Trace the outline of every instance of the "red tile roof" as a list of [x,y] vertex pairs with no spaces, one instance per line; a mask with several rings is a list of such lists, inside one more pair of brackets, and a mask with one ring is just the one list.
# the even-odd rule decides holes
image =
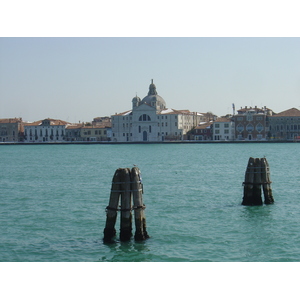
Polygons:
[[286,110],[275,115],[272,116],[274,117],[295,117],[300,116],[300,110],[299,110],[296,108],[293,108]]
[[0,119],[0,123],[15,123],[22,122],[22,118],[9,118],[5,119]]
[[[61,120],[52,119],[48,118],[49,119],[44,119],[50,121],[50,126],[59,125],[66,125],[71,123]],[[44,120],[38,120],[40,121],[37,121],[29,123],[24,123],[24,126],[38,126],[42,125],[42,123]]]
[[219,118],[213,122],[231,122],[231,120],[227,118],[223,118],[225,117],[221,118],[223,117]]

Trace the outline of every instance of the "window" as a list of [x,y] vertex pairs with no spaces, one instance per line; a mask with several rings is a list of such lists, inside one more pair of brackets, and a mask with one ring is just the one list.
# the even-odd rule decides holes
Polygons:
[[229,124],[227,123],[225,123],[224,126],[224,128],[229,128]]
[[215,124],[215,128],[220,128],[220,124]]
[[254,130],[254,126],[252,124],[248,124],[246,127],[246,129],[248,132],[252,132]]
[[238,124],[236,128],[238,132],[242,132],[244,130],[244,126],[242,124]]
[[260,123],[259,122],[256,126],[256,130],[259,132],[263,131],[264,128],[262,124]]
[[247,114],[247,118],[246,116],[247,121],[253,121],[253,116],[251,114]]
[[139,117],[139,121],[151,121],[151,119],[149,115],[144,114]]

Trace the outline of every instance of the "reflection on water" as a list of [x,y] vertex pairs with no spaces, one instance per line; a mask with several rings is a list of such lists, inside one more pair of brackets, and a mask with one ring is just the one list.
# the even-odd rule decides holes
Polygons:
[[109,249],[109,253],[104,259],[104,257],[99,261],[128,261],[132,262],[147,261],[147,256],[146,258],[147,253],[149,256],[150,252],[150,251],[149,247],[147,243],[148,240],[142,241],[136,241],[132,240],[125,242],[123,242],[116,240],[113,241],[108,243],[104,243],[104,247]]

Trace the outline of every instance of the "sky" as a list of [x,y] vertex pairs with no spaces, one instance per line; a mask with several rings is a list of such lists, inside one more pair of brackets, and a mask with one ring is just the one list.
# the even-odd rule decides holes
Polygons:
[[[24,121],[35,121],[47,118],[59,119],[74,123],[91,121],[96,117],[108,116],[129,110],[133,107],[131,101],[137,94],[141,99],[147,95],[150,83],[153,78],[159,95],[164,98],[167,108],[186,109],[203,113],[210,112],[220,116],[232,113],[232,103],[238,109],[245,106],[265,106],[278,113],[293,107],[300,109],[300,38],[296,35],[286,36],[263,30],[254,31],[253,36],[246,30],[239,33],[234,30],[232,35],[213,29],[206,34],[200,30],[198,37],[193,30],[185,36],[179,31],[159,30],[168,27],[154,25],[163,16],[157,5],[154,9],[147,6],[136,18],[136,22],[132,22],[134,14],[126,15],[110,33],[93,36],[95,32],[91,30],[91,35],[75,35],[82,32],[64,30],[67,26],[54,29],[53,33],[44,25],[45,31],[36,31],[36,23],[27,30],[18,32],[26,22],[11,31],[0,33],[0,118],[22,117]],[[144,36],[142,31],[121,31],[123,25],[140,27],[141,20],[154,27],[152,36],[147,24]],[[148,10],[156,12],[156,17],[142,18]],[[216,28],[222,28],[222,18]],[[204,11],[198,10],[200,16],[204,16]],[[210,19],[205,19],[207,25],[212,23]],[[278,20],[276,14],[271,21]],[[129,25],[123,20],[130,19]],[[171,16],[171,24],[175,24],[174,20]],[[246,20],[253,20],[252,15]],[[260,20],[265,19],[262,13]],[[220,12],[215,10],[219,17]],[[178,6],[177,13],[181,10]],[[101,18],[105,15],[102,11]],[[175,28],[181,28],[180,24]]]

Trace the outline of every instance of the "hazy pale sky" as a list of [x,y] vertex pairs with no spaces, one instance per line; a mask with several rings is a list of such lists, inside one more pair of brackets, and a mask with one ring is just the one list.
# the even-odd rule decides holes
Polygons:
[[153,78],[158,94],[164,98],[168,108],[181,109],[202,112],[211,111],[219,116],[232,112],[232,102],[238,110],[241,106],[266,106],[278,112],[294,107],[300,108],[300,38],[153,38],[121,38],[89,38],[0,38],[0,118],[11,117],[21,117],[25,120],[32,121],[49,117],[73,122],[82,121],[91,121],[94,117],[110,115],[131,109],[131,100],[137,94],[141,98],[147,95],[150,82]]
[[229,0],[194,1],[188,0],[184,3],[164,0],[153,0],[148,3],[133,0],[121,1],[81,1],[54,0],[45,2],[12,0],[3,3],[0,13],[0,118],[22,117],[27,121],[34,121],[48,117],[65,120],[70,122],[91,121],[94,117],[111,115],[131,109],[131,100],[137,94],[141,98],[147,95],[149,84],[153,78],[159,95],[163,97],[168,108],[205,112],[210,111],[218,115],[224,115],[232,112],[232,102],[238,110],[241,106],[266,106],[278,112],[294,107],[300,108],[300,47],[298,11],[292,0],[286,0],[283,5],[279,2],[264,0],[241,1]]

